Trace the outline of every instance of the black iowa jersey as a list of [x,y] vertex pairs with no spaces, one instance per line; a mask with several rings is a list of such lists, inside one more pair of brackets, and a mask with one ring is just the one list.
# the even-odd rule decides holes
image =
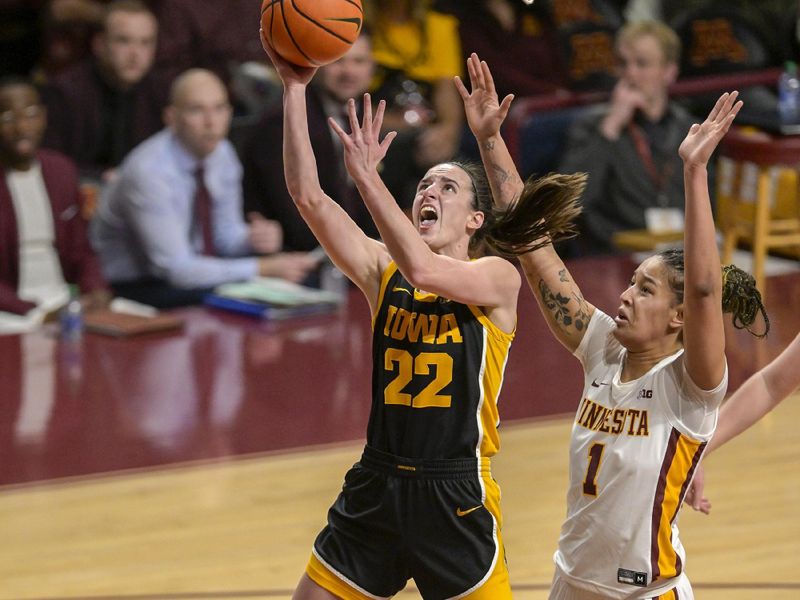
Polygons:
[[393,261],[382,276],[378,307],[373,324],[373,399],[366,444],[376,449],[399,456],[428,459],[491,456],[499,450],[497,402],[510,346],[513,336],[498,329],[478,307],[462,304],[416,290],[401,274]]

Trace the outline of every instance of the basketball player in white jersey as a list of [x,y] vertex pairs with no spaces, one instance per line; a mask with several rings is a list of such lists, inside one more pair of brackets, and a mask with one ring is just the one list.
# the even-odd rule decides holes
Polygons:
[[[741,107],[736,92],[723,94],[703,124],[694,124],[680,147],[686,188],[684,250],[669,251],[646,259],[635,271],[628,288],[622,292],[616,315],[608,316],[585,300],[551,243],[520,256],[525,275],[554,336],[582,362],[586,377],[571,436],[568,508],[555,556],[556,570],[550,594],[551,600],[694,598],[684,571],[685,557],[676,524],[683,496],[716,424],[718,409],[727,387],[727,367],[724,352],[723,297],[742,311],[733,317],[736,325],[748,327],[763,308],[751,277],[735,268],[721,269],[707,184],[707,162]],[[470,127],[477,139],[496,202],[503,208],[525,199],[526,191],[499,132],[513,98],[498,101],[488,66],[473,54],[467,65],[472,84],[471,92],[457,79]]]

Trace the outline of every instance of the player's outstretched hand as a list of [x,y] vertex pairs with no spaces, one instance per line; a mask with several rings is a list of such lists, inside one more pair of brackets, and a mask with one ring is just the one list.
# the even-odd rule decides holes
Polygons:
[[315,67],[302,67],[287,61],[275,51],[265,38],[263,30],[260,30],[260,36],[263,48],[269,57],[285,87],[291,83],[308,84],[318,69]]
[[463,101],[468,124],[475,137],[479,140],[486,139],[498,134],[501,126],[509,111],[514,96],[509,94],[500,103],[495,87],[492,75],[488,65],[485,61],[481,61],[475,52],[467,60],[467,66],[471,90],[468,90],[459,76],[455,76],[454,82]]
[[736,115],[743,105],[742,101],[735,102],[738,95],[737,91],[722,94],[705,120],[702,124],[693,124],[679,148],[679,154],[685,165],[705,166],[719,143],[729,129]]
[[384,100],[380,101],[373,117],[370,93],[365,93],[363,99],[363,115],[361,124],[359,124],[355,101],[350,99],[347,105],[351,133],[346,133],[334,119],[329,118],[329,124],[342,142],[344,149],[345,164],[350,175],[358,182],[360,178],[376,172],[378,166],[385,156],[392,141],[396,136],[396,131],[389,132],[381,142],[380,135],[386,104]]

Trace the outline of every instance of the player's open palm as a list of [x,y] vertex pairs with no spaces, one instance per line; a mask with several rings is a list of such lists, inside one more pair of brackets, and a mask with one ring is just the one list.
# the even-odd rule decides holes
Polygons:
[[471,90],[467,90],[460,77],[456,76],[454,82],[464,104],[467,121],[472,132],[480,140],[496,135],[507,115],[513,100],[513,95],[507,95],[500,103],[495,87],[491,72],[486,62],[480,60],[475,52],[467,60],[467,65]]
[[743,103],[736,100],[739,92],[736,91],[722,94],[704,122],[700,124],[693,124],[679,149],[679,155],[685,164],[703,166],[707,164],[713,152],[730,127],[736,115],[739,111]]
[[362,121],[359,125],[354,99],[349,99],[347,108],[351,132],[347,134],[333,118],[329,119],[329,123],[342,142],[344,150],[344,156],[346,168],[354,180],[377,171],[378,166],[385,156],[392,141],[397,133],[393,131],[388,133],[381,142],[380,133],[386,106],[385,101],[381,100],[373,117],[371,98],[368,93],[364,95]]

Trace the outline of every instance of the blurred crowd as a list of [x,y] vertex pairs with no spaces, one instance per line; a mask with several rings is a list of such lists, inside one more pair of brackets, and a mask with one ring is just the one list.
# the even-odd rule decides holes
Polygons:
[[[0,0],[0,230],[0,332],[43,321],[67,301],[74,285],[87,305],[102,306],[117,295],[162,308],[198,303],[219,284],[268,275],[315,286],[322,261],[313,235],[295,211],[283,180],[280,90],[258,36],[260,3],[255,0],[204,2],[189,0]],[[418,179],[431,165],[457,157],[475,158],[479,155],[464,123],[462,103],[451,79],[465,73],[465,60],[473,51],[490,64],[500,97],[550,98],[552,108],[527,118],[518,149],[522,174],[586,171],[589,175],[580,240],[567,250],[575,256],[614,252],[613,233],[661,222],[680,228],[684,189],[676,148],[696,115],[707,111],[706,98],[671,99],[669,89],[680,78],[776,68],[798,56],[798,0],[535,0],[364,0],[365,24],[361,37],[343,58],[320,69],[308,100],[309,123],[322,186],[365,231],[378,234],[344,169],[339,142],[326,123],[329,116],[345,124],[344,102],[367,91],[388,104],[385,127],[399,133],[384,162],[383,177],[401,208],[410,208]],[[755,110],[775,110],[771,85],[742,90],[747,105]],[[602,98],[591,106],[574,98]]]

